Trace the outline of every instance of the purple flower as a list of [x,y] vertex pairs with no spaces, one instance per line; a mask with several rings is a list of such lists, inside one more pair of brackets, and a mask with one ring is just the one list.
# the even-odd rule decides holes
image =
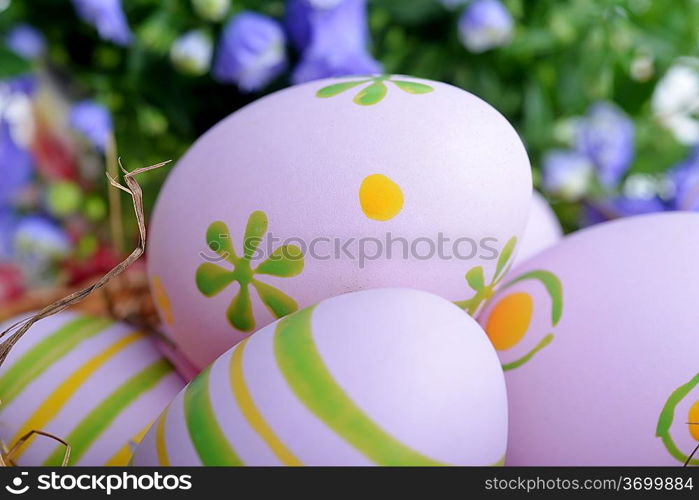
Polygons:
[[219,42],[212,75],[221,82],[234,83],[242,90],[246,92],[256,91],[262,88],[284,71],[286,67],[285,36],[281,26],[271,18],[248,11],[244,11],[235,16],[225,27]]
[[381,65],[367,52],[369,37],[365,0],[344,0],[334,7],[322,8],[315,8],[306,0],[290,0],[287,4],[287,25],[290,37],[295,45],[302,53],[301,61],[295,70],[292,78],[295,83],[330,77],[366,74],[376,74],[382,71]]
[[588,226],[618,218],[660,212],[667,210],[668,208],[664,202],[657,197],[645,198],[632,198],[620,196],[610,199],[586,205],[583,214],[583,225]]
[[12,136],[10,126],[7,121],[1,120],[0,126],[0,210],[4,206],[11,204],[23,188],[24,188],[31,182],[33,174],[33,163],[30,154],[25,150],[19,147]]
[[112,122],[110,113],[103,105],[91,100],[85,100],[74,105],[70,112],[69,122],[71,127],[83,135],[96,147],[103,152],[106,150],[107,144],[112,131]]
[[70,240],[65,231],[52,220],[41,216],[28,216],[19,221],[13,236],[13,260],[22,270],[31,284],[36,285],[43,285],[52,281],[53,265],[56,261],[68,255],[71,250]]
[[35,28],[27,24],[18,24],[10,30],[5,39],[6,46],[16,54],[26,59],[35,59],[40,57],[44,54],[46,47],[46,42],[44,36]]
[[74,6],[80,18],[84,21],[92,25],[97,29],[98,33],[101,38],[123,46],[128,45],[131,40],[132,36],[129,26],[124,13],[122,9],[120,0],[73,0]]
[[673,185],[674,191],[673,207],[677,210],[684,210],[699,211],[699,147],[695,147],[690,154],[689,157],[672,169],[669,173],[669,179]]
[[508,44],[512,37],[514,22],[507,8],[499,0],[474,0],[465,10],[459,20],[459,35],[466,48],[472,52],[479,53]]
[[0,206],[0,262],[11,259],[13,252],[13,247],[12,242],[17,223],[17,218],[8,208]]
[[628,169],[634,157],[634,138],[635,132],[633,122],[616,106],[610,103],[600,102],[593,105],[577,128],[576,143],[577,150],[588,157],[594,165],[601,183],[609,189],[617,186],[621,178]]
[[543,188],[550,193],[568,200],[576,200],[586,194],[593,174],[593,166],[586,157],[574,151],[555,150],[548,153],[543,160]]

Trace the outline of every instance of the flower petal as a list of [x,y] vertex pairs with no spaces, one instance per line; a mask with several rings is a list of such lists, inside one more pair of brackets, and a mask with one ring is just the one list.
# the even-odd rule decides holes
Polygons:
[[241,331],[245,332],[252,331],[255,325],[248,284],[242,286],[230,305],[227,311],[227,317],[232,326]]
[[276,249],[269,258],[259,265],[255,270],[255,274],[264,274],[282,277],[290,277],[295,276],[301,273],[304,267],[304,259],[300,248],[294,245],[285,245]]
[[214,222],[208,227],[206,237],[207,244],[210,249],[226,260],[234,264],[238,261],[232,244],[229,230],[226,224],[221,221]]
[[413,94],[423,94],[431,92],[434,90],[431,86],[424,84],[416,82],[405,81],[401,80],[390,80],[403,91]]
[[268,219],[265,213],[259,210],[253,212],[250,216],[247,223],[244,239],[244,257],[246,260],[250,260],[261,242],[261,240],[267,230],[268,224]]
[[375,104],[381,101],[385,96],[387,92],[387,89],[383,81],[375,81],[375,82],[361,90],[354,98],[354,102],[357,104],[366,106]]
[[280,318],[294,312],[298,309],[298,305],[294,299],[290,297],[280,290],[272,286],[253,279],[252,283],[259,295],[262,301],[268,309],[276,318]]
[[196,285],[200,292],[206,296],[210,297],[218,293],[222,290],[234,280],[234,272],[220,267],[211,263],[204,263],[197,268],[195,277]]
[[334,84],[324,87],[320,89],[316,92],[316,96],[322,98],[326,98],[335,96],[345,91],[355,87],[363,83],[369,82],[371,80],[362,80],[358,81],[354,81],[344,82]]

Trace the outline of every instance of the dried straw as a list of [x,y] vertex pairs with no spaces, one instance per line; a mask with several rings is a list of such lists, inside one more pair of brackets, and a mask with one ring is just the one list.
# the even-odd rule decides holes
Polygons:
[[14,324],[0,333],[0,340],[5,339],[0,344],[0,366],[4,362],[11,349],[19,340],[34,324],[40,320],[58,313],[81,301],[95,291],[102,288],[111,280],[118,276],[142,256],[145,250],[146,235],[145,214],[144,216],[142,189],[134,177],[144,172],[159,168],[168,163],[169,160],[158,164],[137,169],[131,172],[126,171],[119,160],[119,166],[124,175],[125,186],[121,185],[116,179],[107,172],[107,177],[111,185],[127,193],[131,196],[139,231],[139,238],[138,247],[124,260],[95,283],[87,287],[72,293],[48,305],[32,316]]

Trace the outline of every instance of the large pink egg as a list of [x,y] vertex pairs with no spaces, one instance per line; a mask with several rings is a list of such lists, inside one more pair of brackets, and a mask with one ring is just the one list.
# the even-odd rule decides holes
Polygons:
[[334,297],[294,313],[258,331],[220,357],[177,396],[146,435],[134,455],[134,466],[230,465],[409,465],[502,465],[507,441],[507,401],[503,374],[492,346],[476,321],[453,304],[433,294],[411,289],[373,289]]
[[[510,421],[507,464],[518,465],[683,465],[699,443],[699,310],[696,303],[699,296],[699,214],[678,212],[630,218],[603,224],[576,233],[514,269],[479,318],[499,354],[507,379]],[[698,455],[690,463],[699,464]]]
[[[108,319],[65,312],[40,320],[17,342],[0,368],[0,441],[10,449],[18,445],[11,457],[17,464],[27,466],[56,466],[62,463],[66,451],[63,445],[50,437],[33,435],[21,446],[22,439],[35,430],[48,433],[67,442],[71,447],[69,464],[87,466],[109,465],[124,466],[129,462],[133,449],[158,415],[185,384],[151,342],[146,333],[123,323],[117,323]],[[21,319],[16,317],[0,327],[0,331]]]
[[513,262],[517,265],[556,243],[562,238],[563,234],[560,224],[553,210],[543,196],[534,190],[526,226],[517,248],[517,252]]
[[293,87],[265,97],[228,117],[199,139],[174,168],[162,190],[153,215],[149,240],[149,274],[161,316],[172,336],[193,362],[202,368],[248,334],[289,313],[332,296],[361,289],[388,286],[412,287],[434,292],[473,311],[487,295],[485,288],[501,277],[515,242],[525,225],[531,194],[531,176],[527,155],[516,132],[496,110],[472,94],[442,83],[397,76],[325,80]]

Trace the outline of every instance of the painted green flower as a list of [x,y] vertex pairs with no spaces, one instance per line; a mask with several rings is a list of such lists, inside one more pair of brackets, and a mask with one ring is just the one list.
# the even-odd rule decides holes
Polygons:
[[471,315],[475,315],[483,303],[491,298],[495,289],[505,276],[511,266],[510,260],[512,257],[517,241],[517,237],[512,237],[506,243],[499,255],[494,275],[490,283],[486,285],[482,266],[477,266],[469,270],[465,276],[467,282],[474,291],[474,295],[469,299],[461,301],[456,301],[455,304],[463,309]]
[[[695,456],[699,450],[699,445],[691,452],[687,454],[680,450],[674,441],[671,435],[671,429],[674,420],[676,407],[683,400],[699,385],[699,372],[690,381],[676,389],[669,397],[660,414],[656,429],[656,436],[660,438],[669,453],[682,464],[687,465],[699,465],[699,456]],[[685,423],[688,425],[699,425],[699,423],[691,421]],[[697,433],[690,432],[693,436]]]
[[253,331],[255,324],[250,294],[250,284],[255,289],[263,303],[276,319],[298,310],[298,306],[295,301],[280,290],[255,278],[258,275],[268,275],[280,277],[294,277],[303,271],[304,261],[301,249],[294,245],[285,245],[276,249],[266,260],[254,268],[250,262],[267,230],[268,222],[266,214],[261,211],[255,211],[250,215],[245,232],[243,257],[238,257],[231,242],[230,233],[226,224],[220,221],[213,222],[208,228],[206,235],[208,247],[224,260],[233,266],[232,270],[208,262],[199,266],[196,272],[196,285],[200,292],[207,297],[212,297],[234,282],[238,282],[240,289],[232,300],[226,313],[229,323],[235,328],[244,332]]
[[381,75],[374,77],[370,77],[359,80],[340,82],[324,87],[317,91],[316,96],[322,98],[326,98],[333,97],[353,88],[360,86],[365,85],[355,96],[353,100],[356,104],[367,106],[377,104],[386,96],[388,89],[385,82],[390,82],[403,91],[412,94],[425,94],[433,91],[435,89],[427,84],[397,79],[389,75]]

